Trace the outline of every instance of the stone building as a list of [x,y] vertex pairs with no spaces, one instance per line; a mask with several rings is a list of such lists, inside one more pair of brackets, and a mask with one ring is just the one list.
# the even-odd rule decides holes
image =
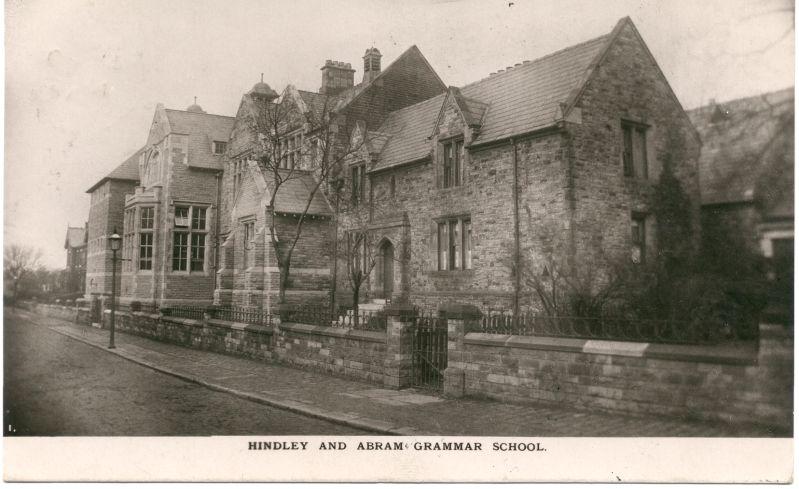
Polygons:
[[722,103],[713,103],[688,112],[701,135],[703,144],[700,160],[700,178],[702,193],[702,227],[705,244],[719,254],[735,254],[735,246],[742,245],[761,254],[770,261],[769,273],[785,296],[792,296],[793,270],[794,208],[794,97],[793,88]]
[[[657,224],[652,213],[652,193],[666,159],[692,200],[694,228],[699,229],[697,161],[700,141],[688,117],[630,18],[623,18],[609,34],[532,61],[525,61],[463,87],[450,87],[434,97],[389,113],[383,120],[365,120],[365,133],[372,133],[372,150],[353,160],[347,177],[353,205],[341,215],[340,241],[355,229],[369,232],[374,267],[365,287],[366,297],[387,297],[408,302],[432,310],[447,302],[469,303],[484,308],[511,310],[535,304],[529,280],[554,272],[550,268],[574,265],[587,272],[617,258],[645,262],[657,252]],[[337,288],[347,290],[347,283],[342,279]]]
[[86,275],[87,227],[68,227],[64,245],[67,255],[64,284],[63,293],[68,294],[78,293],[83,294],[85,291]]
[[[108,244],[108,237],[115,231],[122,232],[123,228],[124,204],[125,194],[132,194],[139,181],[138,162],[141,149],[86,191],[90,194],[90,207],[87,225],[87,246],[85,290],[87,297],[111,295],[112,253]],[[117,290],[119,290],[120,269],[117,263]]]
[[[279,94],[262,81],[242,96],[235,118],[205,114],[197,105],[180,112],[158,106],[147,144],[138,155],[139,186],[125,200],[122,300],[271,307],[284,279],[287,302],[324,304],[329,297],[348,307],[353,299],[350,270],[368,270],[358,301],[406,301],[431,310],[447,302],[469,303],[484,308],[511,310],[535,305],[530,283],[566,266],[601,273],[615,259],[645,262],[657,252],[657,227],[652,210],[653,189],[663,168],[673,171],[692,200],[695,229],[699,227],[698,135],[631,20],[625,17],[606,35],[531,61],[525,61],[463,87],[447,87],[415,45],[382,70],[379,49],[365,51],[362,80],[355,85],[355,71],[349,63],[328,60],[322,67],[322,84],[315,93],[288,86]],[[277,251],[284,254],[301,219],[304,227],[295,249],[288,278],[281,276]],[[326,154],[347,155],[329,174],[321,170]],[[285,108],[284,118],[277,123],[269,115]]]
[[[364,74],[361,83],[354,84],[354,70],[349,63],[328,60],[321,69],[323,79],[317,92],[299,90],[290,85],[279,95],[261,80],[242,97],[231,135],[223,184],[220,267],[216,303],[268,307],[278,298],[280,271],[270,228],[274,225],[279,249],[294,238],[299,218],[303,219],[302,229],[293,254],[286,289],[286,302],[325,304],[331,293],[331,262],[336,244],[333,240],[331,219],[335,204],[327,181],[320,185],[320,172],[325,172],[325,180],[341,180],[339,163],[353,148],[348,139],[357,126],[378,127],[391,112],[434,96],[444,90],[445,86],[416,46],[412,46],[382,71],[380,50],[369,48],[364,55]],[[272,162],[264,164],[264,151],[277,155]],[[332,169],[329,174],[320,168]]]
[[233,121],[231,117],[208,114],[195,104],[183,111],[168,109],[158,104],[146,143],[135,161],[140,184],[124,197],[123,254],[120,300],[124,302],[136,301],[161,304],[210,304],[213,299],[217,261],[216,237],[218,233],[217,211],[221,197],[222,158],[225,153]]

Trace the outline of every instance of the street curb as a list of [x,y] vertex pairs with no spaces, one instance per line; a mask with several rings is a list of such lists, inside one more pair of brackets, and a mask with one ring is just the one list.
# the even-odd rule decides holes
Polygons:
[[334,423],[380,434],[396,436],[421,435],[425,434],[409,427],[396,428],[386,422],[344,413],[329,412],[315,406],[298,401],[286,400],[239,390],[212,383],[197,377],[163,367],[116,349],[112,350],[73,333],[47,326],[50,330],[67,337],[148,368],[177,378],[186,381],[197,384],[212,390],[233,395],[240,398],[295,413]]

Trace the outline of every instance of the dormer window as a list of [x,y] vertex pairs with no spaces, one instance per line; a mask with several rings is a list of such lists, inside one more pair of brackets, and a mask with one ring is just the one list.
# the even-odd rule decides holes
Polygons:
[[463,140],[450,141],[443,144],[443,187],[447,188],[461,185],[461,156],[463,148]]
[[215,155],[219,155],[224,154],[227,148],[227,143],[222,141],[214,141],[213,144],[213,152]]

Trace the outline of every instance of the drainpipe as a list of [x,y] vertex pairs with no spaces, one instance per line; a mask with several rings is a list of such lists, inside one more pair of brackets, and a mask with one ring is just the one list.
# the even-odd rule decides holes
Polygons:
[[213,276],[213,285],[212,296],[218,287],[218,270],[220,242],[220,226],[221,210],[220,206],[221,194],[221,176],[222,172],[220,171],[215,174],[217,188],[215,218],[215,244],[214,253]]
[[511,137],[510,142],[512,146],[513,174],[513,197],[514,219],[514,258],[515,278],[514,291],[513,310],[514,318],[518,317],[519,313],[520,289],[521,270],[520,269],[520,238],[519,215],[519,201],[518,178],[518,158],[516,140]]

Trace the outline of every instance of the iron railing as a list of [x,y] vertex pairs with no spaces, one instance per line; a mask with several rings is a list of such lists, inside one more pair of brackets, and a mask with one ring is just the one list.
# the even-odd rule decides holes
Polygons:
[[381,311],[359,311],[357,315],[353,311],[342,308],[337,314],[331,313],[330,308],[325,306],[318,306],[304,305],[302,306],[283,306],[280,313],[281,321],[320,326],[372,331],[385,331],[387,324],[385,313]]
[[479,322],[472,323],[467,331],[511,335],[561,337],[625,341],[668,343],[699,344],[717,343],[725,338],[725,331],[721,326],[710,324],[699,324],[689,321],[596,317],[545,316],[531,314],[523,314],[516,316],[508,314],[492,314],[483,317]]
[[267,326],[272,324],[271,315],[262,309],[241,307],[210,307],[207,311],[211,319],[216,319],[228,321]]
[[122,309],[132,312],[141,312],[145,313],[154,314],[159,313],[160,309],[156,304],[150,303],[131,303],[127,305]]
[[177,317],[189,319],[202,320],[208,308],[207,306],[177,305],[173,306],[169,306],[163,307],[159,310],[166,316]]

